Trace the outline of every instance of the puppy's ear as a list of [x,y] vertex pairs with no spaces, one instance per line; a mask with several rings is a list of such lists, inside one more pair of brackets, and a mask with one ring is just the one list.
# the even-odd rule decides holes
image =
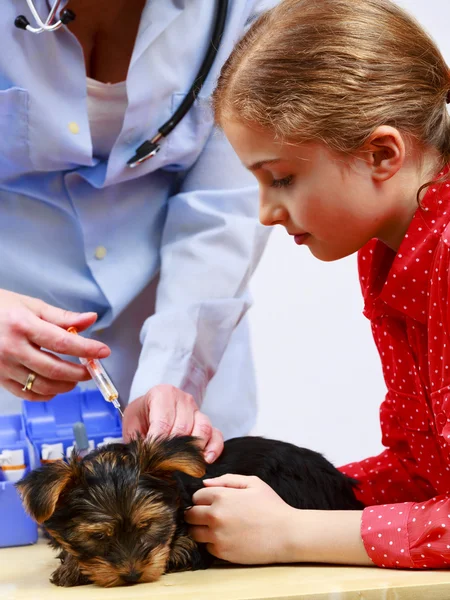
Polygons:
[[54,512],[60,496],[64,490],[76,477],[78,473],[78,468],[75,458],[68,464],[61,461],[47,464],[38,469],[31,471],[26,477],[16,484],[16,486],[21,496],[26,510],[35,521],[40,524],[49,519]]
[[165,439],[161,437],[148,440],[137,440],[133,443],[137,444],[136,450],[137,450],[142,471],[159,477],[170,476],[177,471],[185,473],[193,477],[201,477],[205,474],[206,468],[206,464],[196,438],[189,436],[181,436]]

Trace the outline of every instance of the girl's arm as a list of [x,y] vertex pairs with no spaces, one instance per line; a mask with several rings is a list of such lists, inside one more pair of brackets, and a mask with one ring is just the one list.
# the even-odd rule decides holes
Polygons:
[[295,562],[312,562],[357,565],[376,565],[380,567],[425,569],[444,568],[450,566],[450,498],[443,496],[420,502],[408,502],[367,507],[362,511],[319,511],[295,509],[288,505],[266,484],[256,477],[226,475],[206,482],[205,487],[194,494],[194,507],[186,512],[186,521],[192,525],[191,534],[196,541],[206,544],[212,554],[222,559],[241,564],[261,564]]
[[193,498],[195,506],[185,512],[185,520],[192,525],[190,532],[196,541],[207,544],[208,550],[214,555],[227,561],[244,564],[255,564],[313,562],[365,565],[372,565],[363,545],[360,531],[362,511],[319,511],[294,509],[283,501],[269,486],[258,478],[235,475],[227,475],[204,482],[206,487],[198,491]]
[[289,535],[285,543],[285,562],[306,562],[374,566],[366,551],[361,536],[361,527],[362,511],[321,511],[293,509],[291,525],[288,529]]

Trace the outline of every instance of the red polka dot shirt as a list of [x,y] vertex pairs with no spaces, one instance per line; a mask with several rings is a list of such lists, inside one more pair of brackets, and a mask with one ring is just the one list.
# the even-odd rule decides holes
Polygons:
[[358,261],[361,285],[364,298],[364,314],[370,319],[374,338],[381,358],[387,393],[380,409],[383,451],[380,455],[340,468],[344,472],[360,481],[358,496],[365,505],[361,528],[363,543],[370,558],[378,566],[396,568],[444,568],[450,565],[450,214],[450,182],[440,183],[436,181],[428,189],[397,253],[378,240],[372,240],[359,252]]

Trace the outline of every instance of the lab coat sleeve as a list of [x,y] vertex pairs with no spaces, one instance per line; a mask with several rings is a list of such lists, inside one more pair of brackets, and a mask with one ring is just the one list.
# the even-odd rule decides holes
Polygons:
[[169,201],[162,241],[160,280],[157,293],[155,314],[146,320],[141,332],[142,349],[138,368],[131,388],[130,401],[142,395],[157,384],[170,383],[193,395],[197,403],[201,405],[207,385],[217,369],[233,331],[250,306],[247,284],[262,254],[269,231],[258,223],[258,193],[255,179],[241,164],[222,132],[214,129],[200,157],[185,177],[178,192]]

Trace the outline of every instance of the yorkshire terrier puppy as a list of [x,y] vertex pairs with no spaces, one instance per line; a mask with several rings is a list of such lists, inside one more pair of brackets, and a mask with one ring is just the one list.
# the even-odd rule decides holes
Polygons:
[[355,498],[354,487],[357,482],[343,475],[320,454],[287,443],[256,437],[244,437],[227,441],[222,456],[212,465],[206,465],[194,438],[186,436],[147,441],[137,439],[128,444],[112,444],[92,452],[81,460],[74,454],[69,462],[53,462],[31,472],[17,485],[27,511],[48,532],[53,547],[60,550],[61,563],[50,580],[58,586],[72,586],[91,583],[106,587],[154,581],[166,572],[206,568],[214,561],[203,545],[197,545],[190,537],[183,517],[185,509],[192,504],[192,495],[202,487],[202,477],[215,477],[228,473],[258,476],[274,489],[289,505],[301,509],[362,509],[362,504]]

